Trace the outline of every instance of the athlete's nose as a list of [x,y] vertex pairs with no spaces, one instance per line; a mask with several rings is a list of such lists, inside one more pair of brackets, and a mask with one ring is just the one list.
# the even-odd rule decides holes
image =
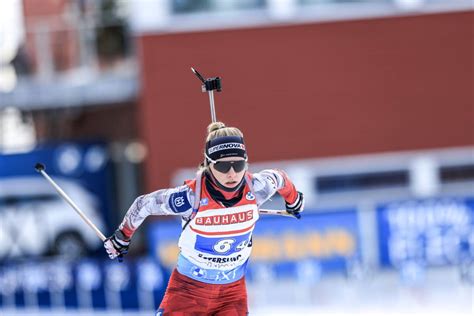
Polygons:
[[227,173],[228,177],[232,177],[236,175],[236,173],[233,167],[234,166],[232,166]]

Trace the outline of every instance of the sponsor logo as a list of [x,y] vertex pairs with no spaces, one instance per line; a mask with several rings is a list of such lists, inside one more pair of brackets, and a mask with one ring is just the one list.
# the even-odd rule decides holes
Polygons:
[[206,270],[195,266],[194,265],[191,269],[191,273],[193,276],[200,277],[205,277],[207,273]]
[[197,226],[198,225],[210,226],[215,225],[227,225],[241,223],[249,221],[253,219],[253,210],[248,210],[250,211],[246,211],[233,214],[219,215],[209,216],[197,217],[195,222]]
[[208,205],[209,201],[208,202],[208,198],[203,198],[202,200],[201,198],[200,204],[201,206],[205,206]]
[[206,260],[210,262],[217,263],[225,263],[236,262],[240,260],[242,256],[240,254],[235,257],[227,257],[223,258],[219,257],[208,257],[204,256],[201,254],[199,254],[199,257]]
[[224,272],[226,271],[221,271],[216,275],[215,280],[216,281],[230,281],[236,278],[236,270],[230,270],[232,271]]
[[177,197],[174,201],[175,206],[178,208],[184,205],[185,204],[184,197]]
[[245,145],[240,143],[227,143],[223,144],[220,144],[212,147],[208,149],[208,154],[211,154],[218,151],[232,149],[236,149],[245,150]]
[[187,197],[187,193],[183,191],[184,192],[178,192],[171,194],[169,201],[169,205],[172,210],[176,213],[184,212],[190,209],[191,207]]
[[246,195],[246,199],[250,201],[255,199],[255,196],[250,192],[249,191]]

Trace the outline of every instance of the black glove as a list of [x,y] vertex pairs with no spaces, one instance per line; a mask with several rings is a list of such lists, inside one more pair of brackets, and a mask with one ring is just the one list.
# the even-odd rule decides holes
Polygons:
[[121,230],[117,229],[112,236],[108,237],[104,242],[104,246],[108,254],[110,259],[115,259],[113,258],[119,257],[119,259],[128,252],[130,241],[123,233]]
[[294,216],[298,219],[302,218],[300,213],[304,210],[304,200],[303,193],[298,191],[298,195],[296,201],[291,204],[285,202],[286,207],[286,211],[290,214]]

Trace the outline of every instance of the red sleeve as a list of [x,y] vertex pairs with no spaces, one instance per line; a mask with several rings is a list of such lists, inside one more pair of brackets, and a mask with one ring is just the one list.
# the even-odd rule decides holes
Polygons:
[[284,181],[283,186],[282,188],[278,190],[278,192],[284,199],[288,204],[293,204],[296,200],[298,196],[297,190],[296,189],[294,185],[285,172],[281,170],[277,170],[282,176]]
[[119,227],[119,228],[127,239],[128,240],[130,240],[132,237],[135,231],[136,230],[131,229],[126,223],[122,223]]

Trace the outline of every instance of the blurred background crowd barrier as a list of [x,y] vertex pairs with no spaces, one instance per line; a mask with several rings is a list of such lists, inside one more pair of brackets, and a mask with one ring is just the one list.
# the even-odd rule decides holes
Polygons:
[[2,310],[72,310],[87,311],[91,313],[95,310],[110,310],[153,311],[160,302],[165,290],[167,277],[162,269],[153,261],[148,258],[139,258],[123,263],[93,259],[85,259],[73,262],[62,259],[53,259],[17,264],[4,265],[1,269],[2,301]]
[[[35,162],[44,162],[47,171],[106,235],[112,234],[136,196],[192,179],[202,156],[205,127],[209,124],[208,102],[189,68],[195,67],[206,76],[222,76],[224,92],[216,94],[217,119],[244,130],[252,173],[268,168],[283,168],[305,196],[306,205],[302,220],[262,215],[252,237],[253,248],[247,280],[251,312],[255,315],[395,315],[408,313],[426,315],[470,315],[474,310],[474,189],[473,12],[472,1],[458,0],[193,0],[43,0],[1,0],[0,9],[0,315],[151,315],[159,304],[177,257],[180,222],[175,218],[149,218],[137,232],[124,262],[109,261],[99,239],[34,169]],[[284,203],[277,194],[263,207],[282,208]]]

